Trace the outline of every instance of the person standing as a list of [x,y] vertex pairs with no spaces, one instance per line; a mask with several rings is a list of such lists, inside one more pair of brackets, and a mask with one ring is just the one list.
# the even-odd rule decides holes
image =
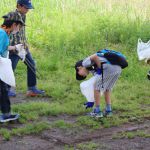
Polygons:
[[[27,67],[27,88],[28,86],[27,92],[27,96],[35,96],[42,95],[46,92],[38,89],[36,85],[37,85],[37,81],[36,72],[35,63],[30,52],[25,32],[25,26],[23,26],[20,31],[15,34],[12,34],[11,38],[10,36],[10,45],[13,46],[17,44],[23,44],[24,48],[26,52],[26,55],[24,63]],[[14,12],[10,12],[7,14],[11,17],[10,18],[15,16],[12,15],[16,14],[21,17],[24,22],[26,21],[26,14],[30,11],[28,10],[33,9],[33,4],[32,6],[31,0],[17,0],[17,4],[16,9],[14,14]],[[15,72],[15,70],[16,68],[19,60],[21,60],[19,56],[18,56],[16,52],[10,52],[9,57],[11,59],[12,63],[12,67]],[[11,87],[8,94],[10,96],[16,96],[16,92]]]
[[[79,80],[83,80],[87,77],[89,73],[92,73],[94,77],[95,76],[94,90],[94,95],[95,107],[91,113],[89,115],[93,117],[100,118],[101,118],[104,116],[108,117],[112,116],[111,97],[111,92],[123,69],[128,66],[128,64],[125,58],[121,53],[109,50],[102,50],[82,60],[76,62],[75,66],[76,74],[76,79]],[[101,108],[101,107],[101,92],[105,93],[104,94],[106,105],[106,106],[103,112]],[[94,102],[89,102],[85,103],[86,108],[89,108],[94,106]],[[80,88],[84,88],[84,85],[83,87]]]
[[[11,52],[16,50],[19,45],[11,46],[9,46],[9,35],[12,33],[18,32],[20,28],[20,27],[24,25],[24,23],[21,18],[17,17],[18,18],[10,18],[6,15],[7,16],[3,16],[4,20],[4,21],[0,28],[0,67],[1,71],[0,80],[0,109],[2,113],[0,116],[0,121],[1,123],[10,121],[17,120],[19,118],[19,114],[11,114],[11,107],[10,100],[8,94],[8,83],[7,85],[9,79],[7,77],[6,73],[9,74],[7,73],[9,72],[5,72],[4,63],[3,63],[5,59],[6,59],[8,54],[8,49]],[[2,74],[4,74],[4,78],[3,79]],[[11,68],[11,63],[10,66]]]

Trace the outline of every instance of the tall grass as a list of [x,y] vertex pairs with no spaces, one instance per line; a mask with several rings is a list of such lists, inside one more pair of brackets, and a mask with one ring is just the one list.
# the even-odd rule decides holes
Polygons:
[[[145,73],[141,65],[137,63],[136,50],[137,39],[140,37],[142,40],[147,41],[150,37],[149,27],[150,25],[150,2],[147,0],[140,0],[135,2],[135,0],[108,0],[107,2],[103,0],[47,0],[43,1],[37,0],[33,0],[33,2],[35,9],[30,11],[27,15],[27,37],[34,55],[36,58],[37,64],[43,75],[43,80],[39,84],[45,89],[50,90],[52,95],[57,96],[63,95],[68,88],[72,88],[75,83],[73,74],[73,67],[72,67],[77,59],[81,59],[93,53],[97,50],[103,48],[107,48],[116,49],[126,54],[129,60],[130,65],[124,76],[128,76],[128,80],[139,80]],[[0,11],[1,16],[10,11],[15,10],[16,2],[15,0],[1,0]],[[26,75],[22,73],[25,68],[22,68],[22,64],[20,62],[20,70],[16,71],[18,80],[22,80],[22,76],[26,77]],[[25,88],[26,86],[26,82],[21,82],[18,87]],[[49,80],[48,85],[44,79]],[[66,85],[66,80],[68,84]]]
[[[138,38],[140,37],[145,41],[149,39],[150,35],[149,29],[150,21],[150,2],[147,0],[140,0],[136,3],[135,0],[128,1],[130,0],[108,0],[107,2],[104,0],[65,0],[48,0],[42,1],[38,0],[34,0],[33,3],[35,7],[33,11],[28,14],[27,27],[29,42],[35,47],[46,50],[50,52],[54,52],[59,51],[63,52],[74,53],[75,50],[77,53],[81,53],[80,49],[83,51],[89,49],[96,49],[103,48],[107,46],[105,41],[108,40],[109,43],[116,44],[120,43],[128,45],[130,47],[135,48],[136,43]],[[11,10],[15,10],[15,0],[1,0],[0,12],[1,16]]]
[[30,38],[30,42],[35,46],[53,52],[64,53],[76,55],[81,53],[86,54],[88,49],[90,52],[96,49],[108,47],[106,40],[108,40],[108,43],[117,44],[121,43],[128,45],[128,47],[134,48],[136,44],[139,37],[146,41],[150,36],[150,32],[148,32],[150,23],[149,20],[150,18],[148,14],[150,13],[149,7],[150,3],[147,1],[138,1],[136,4],[135,1],[105,1],[101,0],[97,1],[85,0],[80,1],[78,0],[71,0],[73,1],[63,0],[54,1],[45,1],[41,3],[40,1],[35,1],[35,9],[29,17],[30,20],[29,25],[28,34]]

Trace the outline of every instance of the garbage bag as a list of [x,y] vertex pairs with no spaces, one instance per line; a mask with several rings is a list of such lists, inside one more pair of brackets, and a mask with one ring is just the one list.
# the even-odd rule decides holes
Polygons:
[[0,57],[0,79],[7,84],[13,87],[15,87],[15,79],[13,71],[12,66],[11,60],[7,58]]
[[80,85],[81,92],[86,98],[88,102],[94,102],[95,101],[94,96],[94,86],[96,81],[97,75],[94,76],[89,79],[90,80],[83,81]]
[[139,60],[146,60],[150,59],[150,40],[146,43],[145,43],[140,39],[138,39],[137,50],[137,52]]

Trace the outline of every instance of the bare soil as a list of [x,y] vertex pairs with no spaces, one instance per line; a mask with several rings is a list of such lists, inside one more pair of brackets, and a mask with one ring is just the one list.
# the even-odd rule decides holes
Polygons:
[[[8,141],[5,141],[0,135],[0,150],[65,150],[67,145],[75,150],[88,150],[88,148],[83,148],[79,147],[79,144],[83,144],[85,145],[89,143],[90,142],[94,143],[98,146],[91,148],[94,150],[149,150],[150,148],[150,138],[140,137],[137,136],[131,139],[127,138],[114,138],[114,135],[118,135],[120,133],[128,131],[136,132],[137,130],[140,131],[144,131],[148,134],[150,134],[150,118],[145,118],[142,122],[138,123],[139,122],[134,122],[118,126],[119,127],[103,128],[95,130],[91,130],[90,128],[84,127],[76,127],[60,129],[61,128],[53,128],[49,130],[46,130],[38,134],[26,135],[22,137],[16,136],[15,136]],[[48,97],[40,97],[28,98],[24,95],[20,93],[15,98],[11,98],[11,100],[12,104],[19,103],[25,103],[29,101],[49,101],[52,99]],[[59,120],[63,120],[66,122],[74,124],[76,121],[77,116],[67,115],[63,115],[44,117],[42,117],[42,120],[45,120],[51,122]],[[22,124],[16,123],[12,123],[8,124],[1,124],[0,126],[5,128],[10,129],[22,126]]]

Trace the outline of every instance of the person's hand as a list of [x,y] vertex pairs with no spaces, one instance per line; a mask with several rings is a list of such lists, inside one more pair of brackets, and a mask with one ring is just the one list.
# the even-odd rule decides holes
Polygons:
[[92,108],[94,106],[94,102],[85,102],[84,105],[86,109],[88,108]]
[[21,50],[25,48],[24,47],[23,44],[19,44],[15,45],[15,48],[17,52],[23,51]]
[[16,50],[16,46],[8,46],[8,50],[11,51],[15,51]]
[[103,74],[102,73],[102,69],[98,68],[97,67],[96,73],[99,75]]
[[21,49],[18,53],[18,55],[23,62],[24,62],[26,57],[27,51],[26,53],[25,49]]
[[24,63],[26,56],[27,53],[25,49],[24,48],[23,44],[19,44],[15,45],[15,48],[17,52],[17,54]]

